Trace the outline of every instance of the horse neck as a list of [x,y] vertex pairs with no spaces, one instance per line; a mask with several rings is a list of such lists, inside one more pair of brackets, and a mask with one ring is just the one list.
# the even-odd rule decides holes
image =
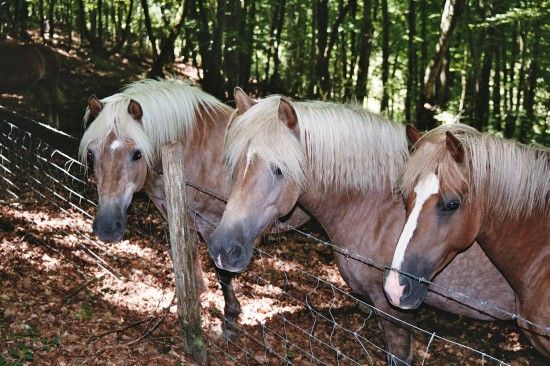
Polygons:
[[217,110],[209,114],[204,112],[199,114],[197,125],[193,134],[189,137],[185,143],[185,172],[187,180],[199,186],[213,191],[220,195],[228,196],[230,188],[229,181],[227,180],[223,160],[225,131],[232,111],[229,107],[222,110]]
[[[184,163],[186,180],[194,184],[222,196],[227,196],[230,188],[223,164],[224,133],[232,110],[228,108],[215,110],[209,114],[203,111],[197,115],[197,124],[192,134],[186,137],[181,141],[184,145]],[[144,189],[151,197],[164,197],[164,189],[163,176],[159,173],[162,169],[162,162],[160,158],[154,163],[153,168],[149,170],[147,180]],[[187,199],[190,206],[200,206],[205,199],[199,195],[196,189],[188,189],[188,195]],[[212,219],[219,219],[219,217],[212,217]]]
[[305,192],[299,199],[299,204],[312,214],[324,228],[334,244],[347,250],[351,253],[358,253],[365,256],[375,257],[379,264],[390,264],[393,250],[405,220],[405,212],[402,202],[393,193],[389,185],[381,191],[373,190],[366,192],[358,192],[342,191],[334,188],[326,190],[318,186],[307,186]]
[[543,280],[550,277],[550,268],[544,262],[550,261],[550,219],[549,215],[533,214],[526,217],[495,220],[493,217],[485,219],[479,233],[476,238],[489,258],[502,273],[517,293],[521,294],[525,291],[533,288],[533,284],[538,278]]

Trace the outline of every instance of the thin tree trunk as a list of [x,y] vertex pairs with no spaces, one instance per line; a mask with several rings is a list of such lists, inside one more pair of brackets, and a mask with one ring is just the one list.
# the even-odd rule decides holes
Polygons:
[[[129,7],[128,5],[128,10],[125,21],[125,26],[120,32],[120,37],[117,37],[117,42],[113,48],[109,53],[110,54],[118,53],[123,48],[129,37],[133,15],[134,4],[134,0],[130,0]],[[120,14],[122,17],[122,10]]]
[[317,33],[318,23],[317,16],[317,6],[315,5],[318,0],[314,0],[314,5],[312,13],[311,33],[312,35],[310,47],[309,62],[310,66],[308,76],[309,74],[309,80],[307,90],[307,96],[310,98],[314,97],[315,92],[316,80],[316,66],[315,59],[316,61]]
[[104,30],[103,23],[103,0],[97,0],[97,32],[95,35],[96,40],[98,45],[103,45],[103,34]]
[[358,102],[363,103],[366,93],[367,79],[370,60],[370,56],[372,45],[372,37],[373,27],[371,15],[371,0],[363,0],[363,21],[361,29],[361,42],[359,51],[357,79],[355,90],[355,95]]
[[202,64],[204,76],[203,83],[204,90],[219,98],[226,99],[224,81],[221,73],[222,55],[222,37],[224,24],[225,6],[225,1],[221,0],[217,0],[216,16],[212,32],[210,32],[207,11],[204,2],[199,0],[197,2],[199,13],[199,25],[200,31],[198,32],[200,53],[201,53]]
[[[496,131],[502,131],[502,123],[501,100],[501,61],[500,63],[501,55],[500,47],[496,47],[494,54],[494,65],[493,84],[492,93],[493,115],[493,124]],[[500,38],[496,41],[500,44],[501,41]]]
[[157,42],[155,38],[154,33],[152,29],[152,24],[150,16],[148,3],[147,0],[141,0],[142,10],[143,10],[144,20],[148,37],[150,41],[152,49],[153,57],[156,60],[158,57]]
[[42,41],[44,44],[46,41],[45,36],[46,30],[45,23],[44,4],[44,0],[39,0],[39,8],[40,28],[40,33]]
[[67,10],[66,17],[67,15],[68,29],[68,49],[72,49],[73,43],[73,2],[71,1],[67,1],[66,6]]
[[[517,56],[517,23],[515,28],[514,26],[511,39],[512,39],[510,57],[510,64],[508,68],[508,75],[506,84],[508,85],[507,99],[504,104],[507,104],[507,112],[505,122],[505,129],[504,133],[505,137],[510,138],[514,137],[515,131],[515,127],[516,117],[514,113],[514,105],[513,101],[514,97],[515,63]],[[504,58],[503,62],[506,62],[506,58]]]
[[519,59],[520,63],[518,75],[518,80],[516,97],[515,106],[515,114],[517,119],[521,120],[522,93],[525,88],[525,68],[526,58],[525,54],[526,32],[520,24],[520,29],[518,38],[519,52]]
[[325,67],[328,71],[328,64],[324,65],[327,61],[323,56],[323,54],[327,45],[328,35],[328,0],[316,0],[315,13],[316,11],[316,37],[315,60],[315,71],[314,78],[316,86],[314,90],[316,96],[325,97],[325,92],[329,87],[329,81],[324,73]]
[[408,56],[407,67],[407,82],[405,104],[405,119],[408,124],[412,121],[412,109],[416,98],[415,91],[417,82],[416,77],[417,61],[417,57],[415,45],[416,29],[416,17],[415,0],[409,0],[409,4],[407,17],[408,31],[407,52]]
[[[357,39],[356,35],[355,26],[351,31],[349,45],[350,45],[349,50],[350,57],[349,58],[349,64],[347,68],[348,72],[347,75],[344,75],[345,82],[344,83],[344,100],[349,100],[352,96],[353,78],[355,71],[356,59],[357,61],[356,52]],[[350,9],[350,18],[352,22],[356,22],[357,4],[354,0]]]
[[388,8],[388,4],[387,0],[381,0],[382,24],[382,58],[381,73],[382,85],[383,89],[381,103],[380,111],[382,112],[386,110],[388,106],[389,92],[388,78],[389,74],[389,58],[390,54],[389,44],[390,22]]
[[525,88],[523,103],[524,115],[522,120],[519,139],[523,142],[527,142],[529,138],[529,133],[532,129],[535,118],[534,108],[538,74],[539,74],[539,60],[538,60],[540,52],[540,26],[537,20],[533,26],[533,38],[531,52],[531,61],[529,69],[529,76],[528,83]]
[[[464,114],[466,107],[466,101],[468,90],[468,77],[467,72],[465,69],[461,70],[461,94],[459,104],[459,113],[461,116]],[[468,62],[468,47],[469,46],[465,45],[463,53],[463,60],[462,64],[467,66]]]
[[242,86],[244,90],[248,90],[248,86],[250,79],[254,45],[254,31],[256,12],[256,0],[247,0],[244,2],[246,13],[246,25],[241,21],[241,34],[244,35],[244,45],[239,46],[239,60],[240,68],[238,85]]
[[54,41],[53,40],[55,28],[55,18],[54,20],[55,8],[56,0],[50,0],[49,5],[48,21],[49,25],[49,33],[48,31],[50,42]]
[[331,92],[332,86],[329,70],[329,63],[330,57],[338,36],[340,27],[350,9],[357,0],[349,0],[345,6],[340,7],[338,15],[331,28],[331,34],[327,41],[328,9],[328,2],[325,2],[320,10],[324,13],[322,17],[320,12],[319,15],[319,19],[323,19],[324,29],[321,29],[322,24],[318,22],[318,34],[322,34],[322,37],[318,37],[319,41],[317,60],[317,77],[319,81],[319,93],[322,98],[328,98]]
[[445,55],[448,51],[450,46],[452,34],[466,1],[464,0],[446,0],[444,9],[441,20],[441,28],[440,37],[436,47],[436,51],[425,73],[424,81],[424,85],[417,109],[417,126],[421,129],[425,130],[434,128],[436,124],[434,118],[435,106],[433,104],[436,99],[434,93],[436,79],[440,74]]
[[281,0],[279,3],[276,26],[275,30],[276,32],[274,42],[274,47],[273,56],[274,64],[273,73],[271,77],[270,83],[270,87],[271,91],[275,93],[279,92],[280,88],[280,79],[279,70],[280,62],[279,53],[279,49],[281,41],[281,36],[284,23],[285,10],[286,6],[286,0]]
[[161,48],[157,58],[154,60],[149,76],[150,77],[164,76],[163,67],[168,61],[171,54],[173,54],[175,42],[182,28],[186,18],[186,6],[187,2],[182,4],[181,14],[179,19],[177,23],[171,30],[168,36],[163,41],[161,44]]

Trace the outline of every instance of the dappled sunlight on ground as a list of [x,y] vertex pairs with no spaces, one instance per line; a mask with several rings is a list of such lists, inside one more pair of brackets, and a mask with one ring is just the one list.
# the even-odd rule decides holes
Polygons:
[[[69,211],[65,213],[52,206],[29,202],[7,204],[0,207],[0,357],[23,361],[31,357],[41,364],[77,365],[116,364],[150,364],[171,365],[185,361],[177,318],[171,262],[162,232],[164,225],[155,217],[142,215],[136,219],[160,225],[155,235],[136,236],[131,229],[122,242],[107,244],[96,242],[91,231],[91,220],[79,212]],[[375,364],[383,364],[384,356],[369,343],[380,344],[378,327],[374,318],[359,311],[354,299],[336,289],[349,290],[340,277],[329,249],[310,244],[306,239],[284,233],[265,238],[261,246],[262,254],[254,258],[248,270],[236,277],[234,287],[243,309],[238,326],[241,330],[236,343],[227,343],[221,335],[224,300],[204,244],[199,248],[207,290],[201,295],[203,328],[208,336],[211,364],[231,365],[236,362],[280,364],[280,354],[297,364],[309,363],[308,349],[314,349],[315,356],[330,364],[335,360],[334,348],[358,360],[371,360]],[[424,309],[417,318],[420,324],[443,335],[453,334],[458,341],[480,348],[479,339],[496,344],[490,353],[507,353],[518,365],[537,364],[523,338],[513,326],[469,321]],[[436,365],[448,354],[469,364],[478,364],[479,357],[435,341],[425,354],[427,335],[415,334],[415,353]],[[314,271],[320,281],[303,272]],[[229,351],[235,359],[225,356]]]

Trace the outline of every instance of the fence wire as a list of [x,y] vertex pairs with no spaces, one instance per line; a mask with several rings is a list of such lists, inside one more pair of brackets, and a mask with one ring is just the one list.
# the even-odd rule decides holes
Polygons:
[[[374,364],[393,356],[384,348],[374,314],[383,312],[353,295],[347,290],[323,276],[290,263],[279,255],[260,247],[255,249],[259,261],[268,261],[276,270],[272,273],[250,270],[240,276],[237,297],[248,296],[261,300],[267,290],[285,310],[275,312],[257,324],[235,324],[240,333],[236,340],[228,340],[208,332],[207,337],[212,363],[253,365],[262,364],[286,364],[353,365]],[[34,201],[48,201],[70,217],[72,209],[88,218],[90,226],[96,204],[91,198],[95,196],[95,189],[82,164],[72,157],[52,147],[35,135],[0,117],[0,178],[4,187],[0,192],[0,200],[7,202]],[[461,352],[449,353],[449,357],[462,357],[469,362],[480,360],[482,364],[506,364],[505,362],[483,352],[386,314],[414,330],[414,339],[425,345],[422,364],[428,359],[433,342],[444,342],[446,349],[459,348]],[[149,201],[138,201],[129,209],[128,228],[133,234],[146,239],[167,237],[165,224]],[[113,255],[85,230],[64,233],[75,238],[80,249],[108,273],[123,280],[109,260]],[[295,233],[344,255],[352,260],[358,260],[381,269],[385,269],[373,260],[346,251],[305,231],[293,229]],[[221,200],[225,198],[189,182],[192,187]],[[190,209],[196,220],[205,220],[212,225],[216,224]],[[483,305],[489,302],[479,300]]]

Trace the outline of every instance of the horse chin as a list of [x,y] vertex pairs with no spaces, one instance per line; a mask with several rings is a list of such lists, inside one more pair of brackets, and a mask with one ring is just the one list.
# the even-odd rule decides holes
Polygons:
[[93,223],[93,233],[103,242],[108,243],[112,243],[121,241],[125,232],[126,228],[126,222],[125,220],[106,222],[104,220],[100,220],[96,217]]
[[249,265],[252,259],[252,252],[245,254],[245,257],[242,257],[235,261],[232,261],[233,258],[229,257],[224,258],[220,255],[214,258],[214,262],[216,266],[220,269],[230,272],[235,273],[240,273],[245,271]]
[[405,294],[401,297],[399,305],[400,308],[406,310],[413,310],[418,308],[423,302],[426,296],[428,287],[426,284],[420,283],[416,281],[412,281],[412,285],[406,295]]

